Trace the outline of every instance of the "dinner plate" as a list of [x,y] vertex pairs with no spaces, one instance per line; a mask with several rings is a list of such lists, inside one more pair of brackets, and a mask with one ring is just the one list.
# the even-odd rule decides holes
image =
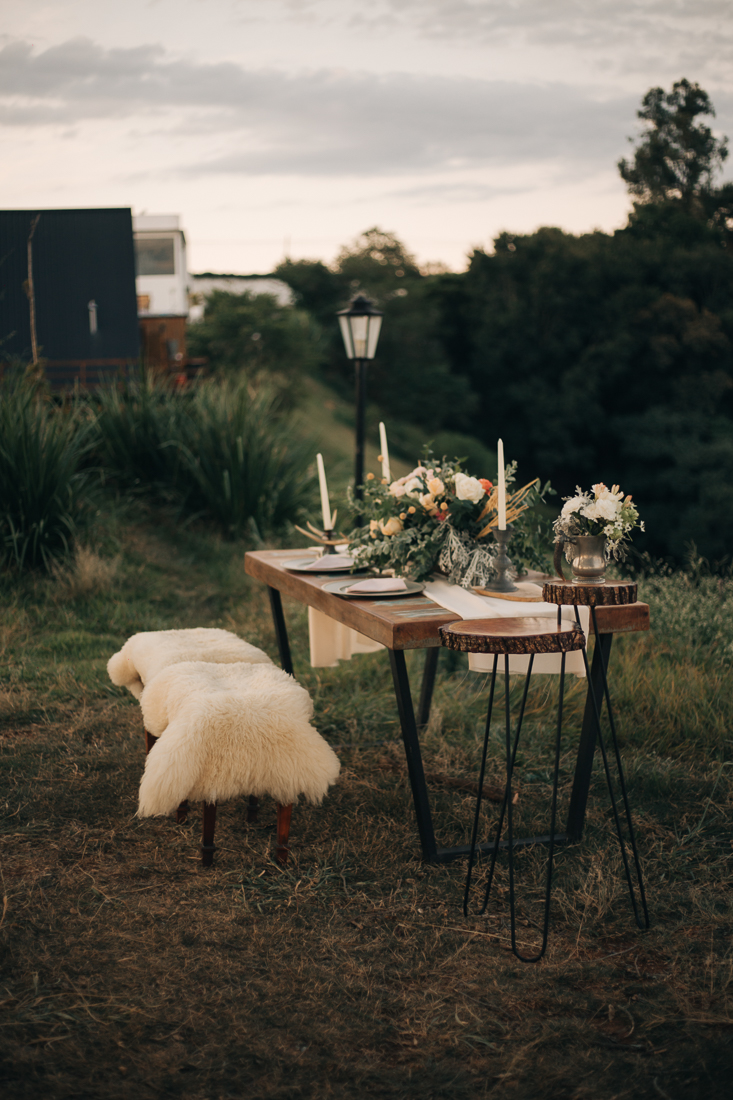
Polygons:
[[424,591],[424,585],[409,580],[405,581],[406,588],[395,591],[351,593],[344,591],[356,582],[350,578],[331,582],[322,586],[322,590],[348,599],[377,599],[403,597],[416,595]]
[[351,573],[351,567],[347,565],[342,565],[330,568],[324,564],[315,569],[313,566],[316,561],[325,563],[330,555],[327,555],[322,558],[298,558],[286,560],[283,565],[288,571],[309,573],[316,575],[320,573]]

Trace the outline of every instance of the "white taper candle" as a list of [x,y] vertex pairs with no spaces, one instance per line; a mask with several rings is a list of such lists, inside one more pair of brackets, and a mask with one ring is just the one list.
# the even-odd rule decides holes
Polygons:
[[498,468],[498,529],[502,531],[506,530],[506,496],[505,473],[504,449],[502,439],[499,439],[497,446]]
[[379,422],[380,445],[382,464],[382,476],[389,483],[391,479],[390,474],[389,455],[388,451],[386,431],[384,423]]
[[322,455],[319,452],[316,457],[317,466],[320,490],[323,524],[325,532],[332,530],[332,522],[325,471]]

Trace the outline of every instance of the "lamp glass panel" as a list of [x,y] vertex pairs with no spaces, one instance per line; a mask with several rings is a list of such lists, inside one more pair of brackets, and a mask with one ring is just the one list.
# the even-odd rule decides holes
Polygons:
[[360,359],[367,358],[367,350],[369,326],[370,317],[366,315],[351,315],[349,319],[354,350],[354,357]]
[[355,358],[354,348],[352,343],[351,330],[348,316],[340,315],[338,319],[346,351],[347,358],[351,359]]
[[366,358],[372,360],[375,355],[382,322],[382,315],[372,315],[369,319],[369,327],[366,354]]

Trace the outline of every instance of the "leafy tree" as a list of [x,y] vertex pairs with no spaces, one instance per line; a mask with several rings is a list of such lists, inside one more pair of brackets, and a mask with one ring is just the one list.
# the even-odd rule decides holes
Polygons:
[[674,84],[671,92],[667,93],[660,87],[650,89],[644,97],[638,116],[647,126],[631,162],[623,158],[618,164],[619,170],[632,196],[641,203],[678,201],[689,211],[703,208],[701,197],[710,195],[714,175],[728,156],[727,138],[717,139],[710,128],[697,120],[699,116],[715,116],[715,111],[707,93],[697,85],[683,79]]
[[273,295],[244,293],[239,295],[215,290],[208,298],[204,318],[188,329],[188,350],[195,356],[205,356],[217,371],[230,375],[246,371],[252,378],[265,374],[284,389],[291,389],[301,374],[314,370],[321,356],[320,328],[304,310],[279,304]]
[[375,360],[369,371],[369,397],[386,415],[419,424],[432,433],[442,428],[465,430],[476,402],[466,375],[452,373],[436,329],[438,314],[431,294],[435,280],[444,276],[423,276],[416,261],[395,234],[373,227],[359,236],[353,243],[341,249],[331,269],[319,261],[284,261],[274,272],[295,290],[299,304],[320,321],[324,334],[322,368],[328,381],[345,395],[353,393],[353,377],[345,356],[335,313],[358,293],[366,293],[386,314]]

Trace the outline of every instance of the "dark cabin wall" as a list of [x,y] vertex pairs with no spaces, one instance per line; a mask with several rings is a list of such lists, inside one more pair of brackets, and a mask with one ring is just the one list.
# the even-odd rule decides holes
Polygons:
[[[34,216],[41,213],[33,238],[33,263],[39,352],[45,360],[138,359],[139,349],[134,250],[131,212],[130,208],[111,209],[20,211],[0,211],[0,357],[31,358],[29,304],[25,289],[27,277],[27,241]],[[97,304],[98,333],[90,334],[88,302],[93,299]]]

